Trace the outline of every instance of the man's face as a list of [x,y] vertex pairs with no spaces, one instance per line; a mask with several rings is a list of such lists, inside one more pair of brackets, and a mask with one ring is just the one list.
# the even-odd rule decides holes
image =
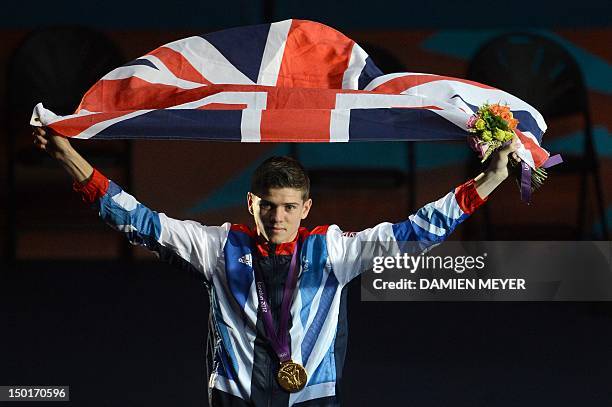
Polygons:
[[253,215],[257,229],[259,235],[263,237],[268,241],[275,244],[290,242],[294,239],[297,234],[302,219],[306,219],[312,204],[311,198],[303,202],[302,195],[302,191],[294,188],[271,188],[265,193],[259,196],[249,192],[247,196],[249,212]]

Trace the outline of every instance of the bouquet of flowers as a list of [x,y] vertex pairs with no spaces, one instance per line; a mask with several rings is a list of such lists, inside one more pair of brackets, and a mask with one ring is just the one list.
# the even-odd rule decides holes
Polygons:
[[[485,104],[480,107],[476,113],[470,117],[467,124],[468,130],[471,134],[468,138],[468,142],[471,148],[478,153],[481,162],[485,162],[493,152],[511,142],[516,128],[519,122],[513,115],[508,106],[497,104]],[[546,169],[542,168],[538,168],[531,171],[531,191],[539,188],[547,177]],[[519,162],[510,157],[510,165],[517,177],[520,185],[521,179],[521,174]]]

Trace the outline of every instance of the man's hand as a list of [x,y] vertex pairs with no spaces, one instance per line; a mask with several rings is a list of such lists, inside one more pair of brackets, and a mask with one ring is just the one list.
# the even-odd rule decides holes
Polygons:
[[34,137],[34,145],[39,149],[46,152],[54,159],[60,160],[66,157],[73,149],[67,138],[60,136],[54,134],[52,130],[39,127],[35,127],[32,134]]
[[492,155],[491,160],[487,169],[486,172],[489,172],[504,181],[508,177],[509,173],[508,167],[510,154],[511,154],[515,161],[520,161],[516,151],[520,145],[520,141],[518,136],[514,135],[510,143],[506,146],[498,150]]
[[34,129],[33,133],[34,139],[34,145],[39,149],[46,152],[53,158],[59,161],[62,165],[75,181],[79,182],[83,182],[89,179],[93,172],[93,168],[71,145],[67,138],[53,134],[51,129],[38,127]]
[[515,134],[512,141],[506,146],[498,150],[492,155],[490,163],[486,171],[475,178],[475,183],[476,189],[481,198],[485,198],[499,185],[508,177],[509,173],[508,166],[510,153],[516,161],[520,161],[516,151],[520,145],[520,141]]

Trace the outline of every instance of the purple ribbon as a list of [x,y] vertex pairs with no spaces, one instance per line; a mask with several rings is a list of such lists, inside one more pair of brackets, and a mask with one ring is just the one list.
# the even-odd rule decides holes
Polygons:
[[[521,162],[521,199],[528,204],[530,203],[531,195],[531,174],[532,170],[525,162]],[[563,160],[560,154],[558,154],[549,157],[541,166],[541,168],[548,168],[559,164],[563,162]]]
[[557,155],[551,156],[544,162],[544,164],[540,167],[544,168],[548,168],[561,163],[563,162],[563,160],[560,154],[555,154]]
[[279,327],[278,332],[274,329],[274,325],[265,285],[260,271],[255,266],[255,274],[256,288],[261,312],[262,312],[264,327],[270,344],[277,355],[281,363],[285,362],[291,359],[290,345],[288,339],[288,325],[290,306],[297,282],[297,253],[299,252],[298,243],[296,242],[293,252],[288,276],[284,287],[280,313],[279,318]]
[[521,188],[521,200],[530,205],[531,193],[531,169],[528,164],[521,160],[521,182],[520,180]]

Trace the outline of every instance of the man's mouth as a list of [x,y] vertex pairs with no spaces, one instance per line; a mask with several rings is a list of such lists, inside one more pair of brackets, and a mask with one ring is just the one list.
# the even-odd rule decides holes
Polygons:
[[284,231],[285,229],[286,228],[275,226],[267,226],[268,230],[276,232]]

